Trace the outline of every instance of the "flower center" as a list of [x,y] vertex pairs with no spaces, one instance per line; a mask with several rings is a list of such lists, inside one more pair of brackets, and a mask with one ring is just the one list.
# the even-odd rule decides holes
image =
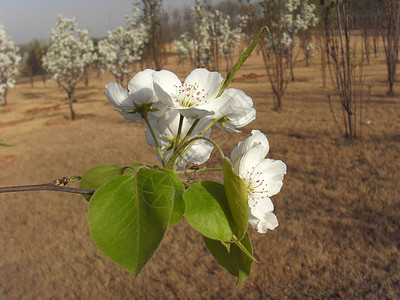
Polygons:
[[[264,198],[263,194],[268,192],[267,188],[267,184],[263,178],[262,180],[262,172],[256,172],[254,167],[249,171],[247,171],[247,173],[244,179],[246,185],[247,191],[247,193],[249,197],[249,204],[250,204],[254,206],[258,203],[253,201],[258,198]],[[256,197],[255,194],[259,194]]]
[[195,107],[199,105],[199,104],[206,103],[205,96],[208,95],[204,93],[204,89],[200,89],[199,85],[196,82],[194,85],[190,84],[186,84],[183,86],[174,86],[177,90],[178,98],[177,96],[177,101],[181,106],[190,108],[191,107]]

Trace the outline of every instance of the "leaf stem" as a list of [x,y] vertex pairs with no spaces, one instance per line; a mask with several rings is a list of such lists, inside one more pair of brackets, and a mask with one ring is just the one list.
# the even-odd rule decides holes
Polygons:
[[206,133],[213,125],[217,123],[220,119],[216,119],[212,120],[208,126],[207,124],[207,127],[199,134],[200,136]]
[[254,257],[248,250],[241,242],[242,241],[237,240],[237,238],[234,234],[233,237],[232,236],[234,242],[248,257],[253,261],[257,263],[259,263],[259,261],[255,258]]
[[175,172],[175,174],[180,175],[192,173],[202,172],[213,171],[221,171],[224,169],[220,168],[204,168],[202,169],[196,169],[198,170],[192,169],[183,171],[179,171]]
[[177,135],[173,149],[172,153],[176,153],[175,152],[178,147],[178,144],[180,140],[182,132],[182,128],[183,124],[184,116],[180,114],[180,117],[179,122]]
[[201,139],[206,140],[213,144],[217,149],[223,159],[225,156],[223,152],[216,142],[215,143],[212,139],[202,136],[198,136],[191,139],[184,144],[182,148],[184,149],[184,151],[181,156],[178,162],[178,166],[179,165],[183,158],[191,147],[192,147],[195,141]]
[[241,55],[236,63],[231,69],[222,83],[219,92],[216,97],[216,98],[220,96],[221,96],[224,91],[228,86],[233,79],[236,73],[247,59],[257,45],[261,37],[265,30],[269,31],[268,30],[268,26],[264,26],[259,32],[258,34],[249,46],[245,52]]
[[145,120],[146,124],[150,131],[156,145],[157,150],[160,157],[160,159],[164,168],[165,164],[165,162],[163,156],[158,140],[152,127],[148,119],[148,115],[147,112],[142,112],[144,113],[141,113],[143,119]]
[[[174,164],[174,163],[180,154],[180,151],[185,148],[184,146],[189,137],[192,133],[197,125],[199,123],[200,119],[196,119],[193,123],[183,139],[182,142],[179,143],[179,145],[174,151],[170,157],[167,163],[166,168],[171,168]],[[182,155],[182,158],[179,160],[181,161],[183,157]]]

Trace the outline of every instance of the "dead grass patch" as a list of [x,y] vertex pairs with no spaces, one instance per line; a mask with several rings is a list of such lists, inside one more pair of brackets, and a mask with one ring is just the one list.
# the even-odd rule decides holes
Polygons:
[[[261,56],[254,53],[238,73],[232,87],[241,89],[253,98],[258,114],[257,119],[239,134],[227,133],[215,128],[212,136],[227,155],[239,141],[249,136],[252,129],[260,129],[267,135],[270,143],[269,157],[283,160],[289,168],[281,193],[272,198],[280,225],[274,231],[261,235],[249,230],[259,264],[255,264],[250,278],[239,288],[235,289],[235,279],[217,265],[202,243],[202,238],[183,221],[169,229],[159,250],[137,279],[111,262],[95,248],[88,232],[87,219],[88,204],[82,197],[47,192],[0,194],[0,298],[10,299],[29,298],[140,299],[151,298],[176,299],[398,299],[400,294],[400,124],[399,120],[400,98],[385,98],[386,85],[378,83],[387,75],[384,62],[372,59],[370,65],[365,66],[366,86],[371,85],[371,93],[365,120],[372,120],[371,125],[363,127],[363,140],[350,143],[339,134],[330,112],[326,94],[332,93],[330,86],[323,88],[318,57],[311,60],[311,66],[295,68],[295,77],[308,79],[289,84],[284,104],[285,112],[273,111],[272,93],[266,77],[256,74],[265,74]],[[10,90],[9,99],[12,110],[1,116],[0,137],[17,146],[0,149],[1,185],[10,185],[43,183],[66,175],[81,174],[90,168],[102,163],[126,164],[132,162],[158,164],[154,149],[147,145],[144,136],[145,126],[143,122],[127,122],[106,101],[103,92],[105,84],[114,79],[105,73],[100,80],[90,78],[90,93],[83,88],[77,90],[75,107],[78,121],[69,121],[63,116],[53,116],[44,123],[43,118],[52,113],[51,106],[60,105],[57,111],[69,116],[67,102],[60,103],[65,97],[55,83],[48,83],[40,98],[26,99],[22,92],[30,89],[29,83],[18,83],[16,89]],[[165,68],[177,72],[183,79],[190,71],[190,65],[177,65],[172,60]],[[219,167],[219,158],[214,154],[206,166]],[[20,117],[32,108],[34,112],[30,123]],[[213,174],[209,177],[199,173],[198,178],[220,180],[220,174]],[[335,114],[340,117],[340,108],[334,105]]]

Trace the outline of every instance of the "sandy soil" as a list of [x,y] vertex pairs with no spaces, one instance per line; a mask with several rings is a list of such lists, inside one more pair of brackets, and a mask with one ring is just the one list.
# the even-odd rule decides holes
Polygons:
[[[351,143],[343,138],[332,117],[326,95],[335,93],[329,86],[323,89],[318,58],[313,58],[310,68],[299,63],[295,70],[297,81],[289,84],[283,113],[274,111],[271,90],[266,78],[261,56],[254,54],[239,72],[232,86],[243,90],[254,99],[259,117],[239,134],[227,134],[215,129],[213,136],[227,153],[254,129],[259,129],[268,135],[271,150],[269,157],[282,160],[289,166],[282,191],[273,200],[280,224],[277,229],[264,235],[249,230],[257,258],[262,262],[253,267],[252,274],[241,287],[235,289],[235,279],[218,266],[206,249],[199,234],[190,228],[184,220],[169,229],[159,250],[137,279],[108,260],[92,243],[87,226],[87,203],[81,196],[49,192],[12,193],[0,195],[0,299],[127,299],[163,298],[172,299],[235,299],[296,298],[324,299],[328,298],[393,299],[400,297],[400,187],[400,98],[385,96],[386,90],[384,58],[382,54],[365,68],[365,86],[371,85],[369,97],[363,98],[367,107],[364,113],[363,140]],[[128,164],[132,162],[157,163],[154,150],[144,140],[145,125],[141,122],[129,123],[112,110],[103,93],[104,85],[113,79],[105,74],[101,79],[91,78],[87,89],[83,85],[77,90],[75,108],[79,118],[75,121],[66,120],[69,113],[65,94],[49,81],[45,86],[38,80],[33,88],[23,79],[9,93],[9,105],[0,111],[0,138],[16,146],[11,148],[0,147],[0,186],[45,183],[64,176],[83,174],[87,169],[102,163]],[[189,65],[177,65],[175,58],[170,58],[167,68],[184,78],[190,71]],[[219,164],[216,156],[206,164],[211,167]],[[341,110],[334,104],[337,119],[341,120]],[[399,83],[395,93],[400,94]]]

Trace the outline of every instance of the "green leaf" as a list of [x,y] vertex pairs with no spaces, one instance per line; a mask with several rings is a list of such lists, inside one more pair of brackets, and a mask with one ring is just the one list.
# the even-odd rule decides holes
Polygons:
[[226,194],[229,205],[236,227],[235,233],[237,240],[241,240],[245,234],[247,230],[248,226],[248,198],[246,185],[244,181],[234,172],[232,165],[228,157],[224,157],[223,162],[223,174],[225,189]]
[[199,231],[205,236],[212,239],[216,239],[222,241],[231,241],[233,234],[233,230],[235,226],[230,211],[228,202],[225,193],[224,185],[214,182],[206,181],[194,183],[191,187],[186,190],[184,194],[184,198],[186,203],[186,208],[185,217],[188,223],[194,228]]
[[[238,277],[237,285],[239,285],[248,277],[250,273],[253,260],[240,249],[236,243],[232,243],[229,252],[228,251],[225,245],[224,245],[219,241],[207,238],[203,236],[205,244],[216,260],[216,261],[232,275]],[[247,251],[252,254],[253,253],[252,248],[251,242],[247,234],[246,234],[241,242]]]
[[1,140],[0,141],[0,146],[10,146],[8,147],[13,146],[13,145],[7,143]]
[[170,177],[175,189],[175,195],[173,209],[171,213],[170,221],[170,225],[172,225],[178,222],[182,217],[185,212],[185,203],[183,198],[184,188],[183,184],[173,171],[166,169],[158,168],[156,169],[162,172],[163,172]]
[[268,29],[265,25],[260,31],[256,37],[249,46],[245,52],[241,54],[237,62],[236,63],[228,73],[222,84],[218,94],[217,97],[221,96],[223,92],[228,86],[233,79],[236,73],[247,59],[257,45],[261,37],[265,30],[269,30]]
[[156,170],[142,169],[132,175],[124,175],[112,180],[101,187],[95,192],[89,204],[89,229],[93,240],[98,248],[113,261],[130,272],[136,277],[140,271],[150,259],[160,244],[169,224],[169,220],[173,205],[174,193],[174,187],[168,175]]
[[[124,168],[114,164],[103,164],[95,167],[87,171],[82,177],[80,184],[80,189],[96,190],[103,185],[111,180],[120,176],[124,174],[132,174],[135,172],[130,168],[137,168],[141,164],[133,163]],[[92,196],[88,195],[83,196],[89,201]]]
[[131,163],[121,169],[123,169],[123,175],[130,175],[134,173],[138,167],[143,166],[142,164],[138,163]]

